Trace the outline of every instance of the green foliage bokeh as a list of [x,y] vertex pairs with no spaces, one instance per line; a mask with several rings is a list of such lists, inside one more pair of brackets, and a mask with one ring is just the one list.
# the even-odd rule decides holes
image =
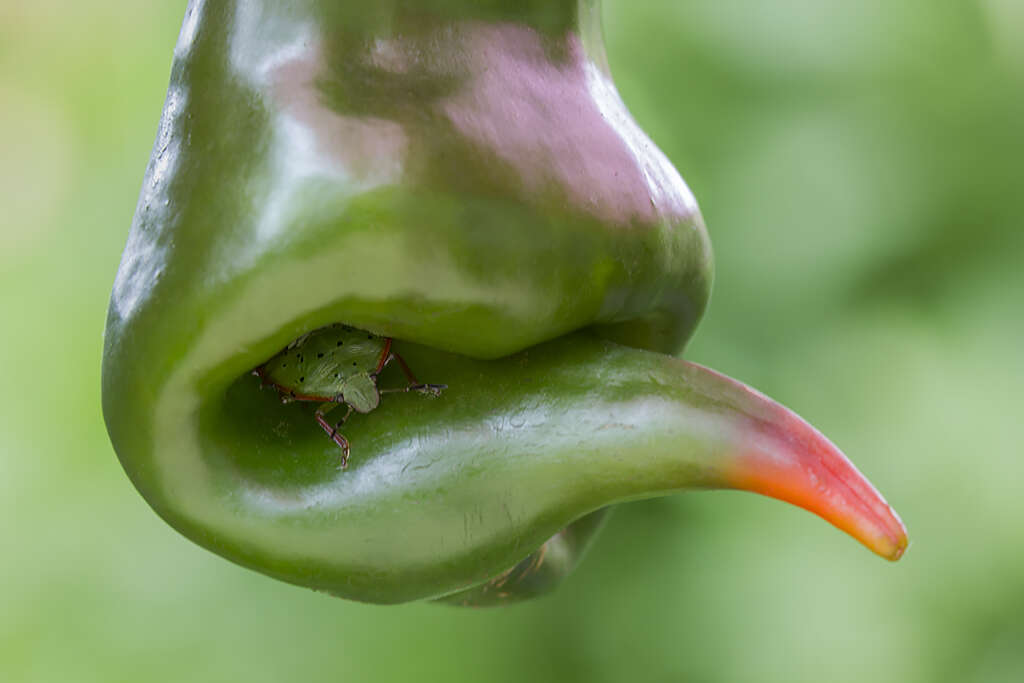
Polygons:
[[1020,432],[1024,282],[1024,191],[1024,12],[1013,2],[818,3],[794,0],[742,3],[606,0],[605,21],[613,72],[634,115],[683,173],[700,201],[716,250],[716,288],[709,312],[687,356],[748,382],[799,412],[839,444],[906,519],[913,545],[902,562],[889,566],[813,516],[773,501],[741,493],[701,493],[628,506],[618,512],[577,574],[551,598],[502,611],[460,611],[426,604],[384,609],[337,601],[245,571],[191,544],[158,519],[127,481],[108,443],[99,408],[99,363],[106,303],[153,140],[184,5],[181,0],[71,2],[8,0],[0,5],[0,354],[5,380],[0,415],[0,679],[14,681],[221,680],[482,681],[1011,681],[1024,679],[1024,534]]

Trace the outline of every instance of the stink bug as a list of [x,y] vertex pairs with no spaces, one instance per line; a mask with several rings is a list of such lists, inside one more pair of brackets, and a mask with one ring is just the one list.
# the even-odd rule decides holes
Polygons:
[[[277,390],[283,403],[297,401],[320,402],[314,416],[317,422],[342,451],[341,470],[346,468],[350,450],[349,441],[338,431],[354,411],[365,414],[377,408],[382,394],[414,391],[437,396],[447,385],[420,383],[402,358],[392,350],[392,339],[340,324],[333,324],[302,336],[253,372],[263,383]],[[397,361],[409,383],[405,388],[379,389],[377,385],[378,374],[392,361]],[[347,406],[346,414],[332,426],[326,418],[327,413],[343,403]]]

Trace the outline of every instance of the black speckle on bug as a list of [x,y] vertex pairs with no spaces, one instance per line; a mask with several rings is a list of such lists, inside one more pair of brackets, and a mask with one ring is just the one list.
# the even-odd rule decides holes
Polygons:
[[325,354],[321,352],[317,354],[317,358],[323,358]]
[[343,341],[338,341],[337,343],[337,347],[339,347],[343,346]]
[[287,364],[286,363],[282,363],[282,368],[286,368],[287,366]]
[[353,362],[352,365],[355,366],[358,364],[355,362]]
[[373,339],[373,335],[372,334],[368,334],[367,337],[368,340],[372,340]]

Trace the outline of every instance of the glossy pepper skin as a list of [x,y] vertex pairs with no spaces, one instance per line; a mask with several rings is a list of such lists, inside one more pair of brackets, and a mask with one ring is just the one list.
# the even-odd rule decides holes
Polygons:
[[[776,403],[718,374],[674,359],[704,312],[712,278],[710,245],[694,199],[674,168],[635,124],[617,95],[603,55],[597,0],[397,0],[369,4],[328,0],[193,0],[187,8],[156,143],[111,299],[104,351],[103,407],[111,440],[132,482],[161,516],[195,542],[266,574],[352,599],[383,603],[442,598],[457,604],[500,604],[548,591],[572,569],[612,503],[693,488],[742,487],[789,500],[823,515],[887,557],[899,557],[907,541],[901,524],[881,498],[826,439]],[[330,461],[335,445],[310,426],[312,407],[282,405],[248,373],[304,333],[338,321],[395,340],[410,365],[450,387],[435,401],[398,395],[345,429],[361,450],[342,473]]]

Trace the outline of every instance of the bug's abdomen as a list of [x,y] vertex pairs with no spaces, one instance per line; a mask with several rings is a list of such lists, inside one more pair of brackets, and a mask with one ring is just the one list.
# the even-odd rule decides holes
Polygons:
[[315,331],[272,358],[263,367],[264,379],[297,394],[322,397],[327,400],[340,394],[346,381],[356,375],[375,372],[387,345],[386,339],[364,331],[336,324]]

